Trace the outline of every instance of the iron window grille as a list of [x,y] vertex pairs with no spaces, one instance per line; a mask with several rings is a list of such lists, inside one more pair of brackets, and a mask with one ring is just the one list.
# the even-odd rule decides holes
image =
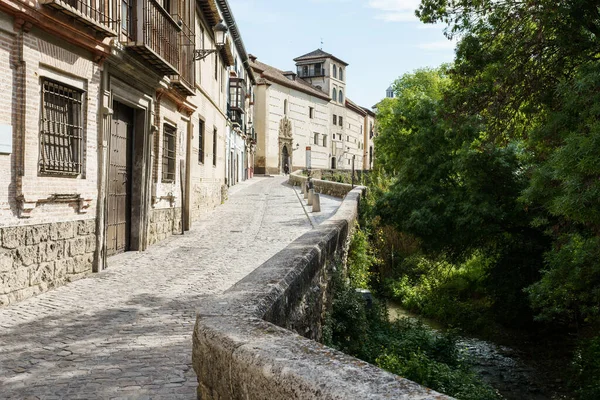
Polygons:
[[163,163],[162,174],[162,182],[174,182],[176,173],[176,128],[166,124],[165,123],[163,131],[163,155],[162,159]]
[[82,171],[83,136],[82,99],[83,91],[71,87],[49,79],[42,79],[42,107],[40,141],[39,169],[41,173],[72,176],[80,175]]

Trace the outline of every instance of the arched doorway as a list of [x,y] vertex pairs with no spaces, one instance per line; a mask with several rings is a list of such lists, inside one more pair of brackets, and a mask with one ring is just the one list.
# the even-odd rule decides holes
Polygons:
[[285,166],[287,165],[288,167],[288,173],[291,169],[291,167],[289,163],[289,154],[288,150],[287,145],[284,145],[282,149],[281,158],[281,172],[285,174],[286,170]]
[[331,160],[331,169],[336,169],[336,157],[332,157]]

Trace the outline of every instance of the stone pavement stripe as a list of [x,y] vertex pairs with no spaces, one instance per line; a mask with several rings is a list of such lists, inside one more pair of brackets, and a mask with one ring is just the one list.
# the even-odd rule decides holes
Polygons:
[[195,223],[191,231],[182,236],[173,236],[142,253],[130,252],[109,259],[109,270],[0,309],[0,399],[84,398],[89,399],[131,398],[138,399],[195,399],[196,377],[191,367],[191,337],[195,320],[195,308],[205,296],[221,293],[312,227],[293,189],[285,183],[285,177],[258,178],[242,183],[233,190],[228,201]]

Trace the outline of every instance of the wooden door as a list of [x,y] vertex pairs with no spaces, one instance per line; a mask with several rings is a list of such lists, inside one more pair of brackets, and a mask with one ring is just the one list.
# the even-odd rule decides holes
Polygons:
[[133,109],[114,101],[113,106],[113,116],[109,150],[107,226],[107,256],[127,251],[130,246],[131,204],[131,171],[133,124]]

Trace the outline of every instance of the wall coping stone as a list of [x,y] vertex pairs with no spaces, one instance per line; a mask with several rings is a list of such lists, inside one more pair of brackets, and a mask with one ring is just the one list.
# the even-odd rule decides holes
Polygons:
[[289,309],[298,298],[294,290],[305,290],[315,273],[346,245],[349,233],[357,218],[359,198],[365,188],[357,187],[349,192],[334,216],[299,238],[221,295],[203,299],[198,309],[193,339],[193,366],[199,381],[198,398],[203,400],[222,399],[267,399],[272,400],[305,399],[429,399],[452,399],[443,395],[302,336],[269,322],[282,310]]
[[[324,194],[340,198],[344,198],[353,188],[351,184],[342,183],[312,178],[311,179],[315,192]],[[309,179],[307,176],[303,175],[303,170],[299,170],[290,174],[288,183],[294,186],[300,186]],[[355,188],[365,188],[355,184]]]

